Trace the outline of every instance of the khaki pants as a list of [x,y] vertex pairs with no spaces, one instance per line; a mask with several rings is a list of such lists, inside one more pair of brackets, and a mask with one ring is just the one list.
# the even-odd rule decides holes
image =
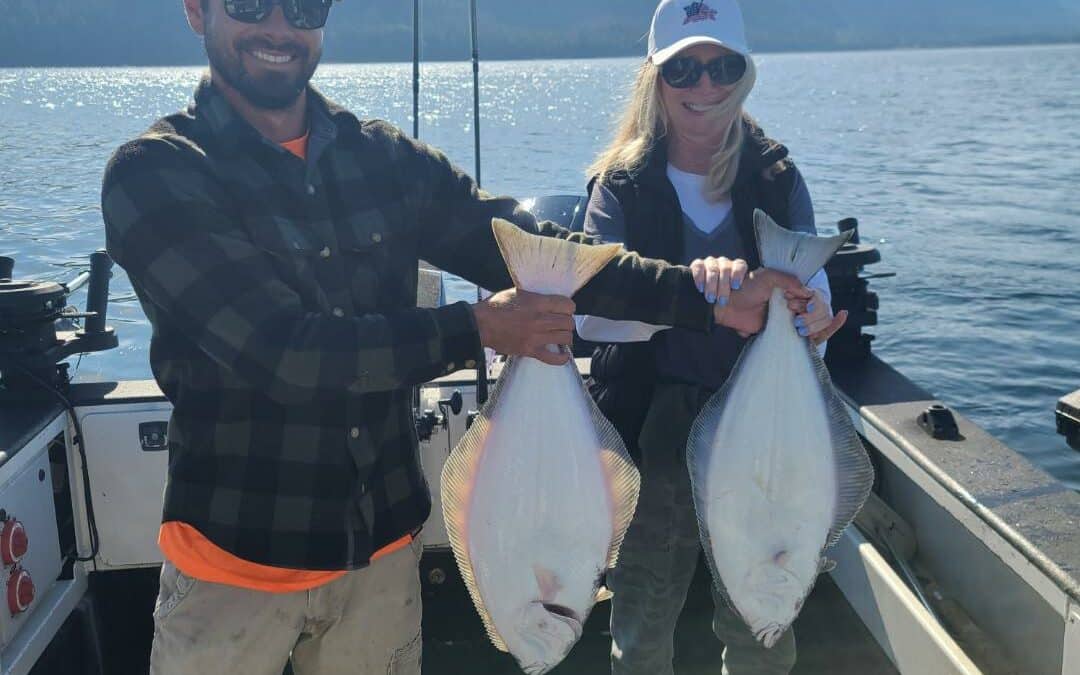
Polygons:
[[[685,448],[689,428],[707,397],[695,387],[660,384],[657,388],[640,435],[642,487],[636,512],[622,545],[617,566],[608,572],[607,586],[614,594],[611,603],[612,675],[672,675],[675,627],[697,567],[701,548],[689,476],[685,462]],[[718,598],[714,588],[713,632],[724,644],[722,675],[787,675],[796,663],[796,646],[793,631],[789,629],[770,650],[758,643],[738,617]]]
[[160,590],[154,613],[155,629],[151,659],[150,675],[281,675],[290,657],[295,675],[419,675],[421,655],[421,596],[418,566],[422,545],[416,540],[412,545],[311,591],[277,594],[250,590],[192,579],[167,562],[162,566]]

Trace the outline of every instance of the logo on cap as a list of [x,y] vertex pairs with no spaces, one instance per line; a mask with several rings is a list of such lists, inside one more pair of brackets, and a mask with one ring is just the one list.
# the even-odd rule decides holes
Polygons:
[[718,13],[704,2],[694,2],[684,7],[687,16],[683,25],[708,20],[715,21]]

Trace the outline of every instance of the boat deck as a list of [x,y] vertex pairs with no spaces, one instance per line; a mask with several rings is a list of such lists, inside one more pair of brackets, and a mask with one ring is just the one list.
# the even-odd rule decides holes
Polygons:
[[[897,672],[828,575],[822,575],[795,626],[799,654],[793,675],[889,675]],[[486,637],[474,608],[455,576],[439,587],[425,587],[423,675],[461,675],[467,673],[483,673],[487,675],[520,675],[520,671],[511,657],[494,649]],[[679,675],[719,675],[722,645],[711,633],[712,601],[708,586],[710,580],[703,564],[698,569],[676,632],[675,672]],[[607,629],[610,604],[602,603],[595,607],[586,625],[585,635],[562,664],[552,671],[552,675],[601,675],[609,671],[610,636]],[[426,559],[422,564],[426,572],[431,563]]]
[[[442,585],[424,584],[424,630],[423,675],[521,675],[511,656],[498,651],[490,644],[448,552],[427,552],[420,565],[425,580],[434,566],[448,573]],[[856,615],[828,574],[820,576],[813,592],[797,620],[795,628],[799,654],[792,675],[893,675],[898,673]],[[153,627],[150,618],[157,587],[156,569],[148,569],[104,575],[93,581],[104,603],[100,608],[104,636],[105,672],[111,675],[146,675]],[[700,564],[677,629],[675,671],[679,675],[719,675],[722,645],[711,633],[712,601],[708,586],[711,582],[704,564]],[[597,605],[589,618],[583,638],[552,675],[606,675],[609,671],[610,636],[607,630],[610,604],[605,602]],[[45,665],[34,675],[71,675],[70,660],[79,661],[78,655],[67,654],[63,664]],[[111,631],[125,618],[131,630]],[[294,675],[288,667],[283,675]]]

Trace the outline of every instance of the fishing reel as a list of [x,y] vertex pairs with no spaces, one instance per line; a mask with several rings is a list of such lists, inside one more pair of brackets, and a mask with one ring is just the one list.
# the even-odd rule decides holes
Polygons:
[[[103,250],[90,255],[90,268],[68,283],[13,280],[14,259],[0,256],[0,401],[32,401],[52,399],[55,391],[65,391],[70,382],[66,364],[60,362],[74,354],[103,351],[119,346],[114,330],[105,325],[112,261]],[[88,286],[86,309],[81,312],[67,304],[67,297],[84,286]],[[82,329],[72,330],[71,321],[84,319]]]
[[429,441],[433,435],[435,428],[440,427],[444,430],[448,429],[450,416],[459,414],[463,406],[463,398],[460,390],[455,390],[450,398],[438,400],[439,414],[435,413],[433,410],[427,409],[415,416],[414,424],[420,441]]
[[880,253],[874,246],[861,243],[858,231],[858,222],[856,218],[847,218],[837,222],[840,232],[852,231],[852,237],[833,257],[825,266],[832,295],[832,306],[834,314],[846,309],[849,313],[847,321],[839,331],[829,338],[825,362],[831,366],[835,365],[856,364],[868,359],[871,353],[871,344],[875,336],[861,332],[864,327],[877,325],[877,312],[880,303],[877,294],[868,290],[868,282],[872,279],[894,277],[895,273],[865,274],[865,267],[882,261]]

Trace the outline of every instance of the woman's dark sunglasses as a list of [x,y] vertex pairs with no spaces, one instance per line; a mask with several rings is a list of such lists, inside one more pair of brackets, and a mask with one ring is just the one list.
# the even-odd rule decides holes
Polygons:
[[691,57],[678,57],[672,58],[665,62],[661,68],[661,74],[667,84],[674,88],[689,88],[696,85],[704,72],[708,72],[710,78],[715,85],[732,85],[739,81],[745,73],[747,66],[746,60],[741,54],[727,54],[703,63]]
[[272,13],[275,3],[281,5],[284,17],[291,26],[298,29],[318,29],[325,25],[333,0],[224,0],[225,13],[232,19],[246,23],[260,23]]

